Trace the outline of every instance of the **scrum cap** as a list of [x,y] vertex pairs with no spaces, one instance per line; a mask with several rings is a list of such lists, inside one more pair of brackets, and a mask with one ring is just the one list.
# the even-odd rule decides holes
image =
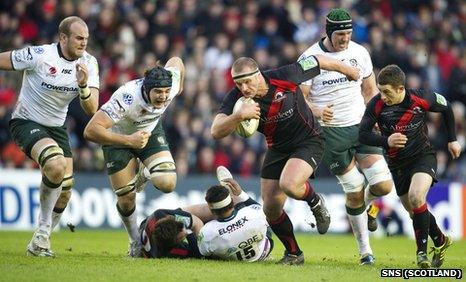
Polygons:
[[154,88],[172,87],[172,76],[171,72],[160,66],[157,66],[147,71],[146,71],[143,84],[144,88],[144,89],[147,93],[147,94]]
[[338,9],[332,9],[328,14],[326,17],[326,33],[329,39],[331,40],[331,36],[334,31],[347,30],[352,30],[352,20],[351,16],[347,10],[340,8],[336,8]]

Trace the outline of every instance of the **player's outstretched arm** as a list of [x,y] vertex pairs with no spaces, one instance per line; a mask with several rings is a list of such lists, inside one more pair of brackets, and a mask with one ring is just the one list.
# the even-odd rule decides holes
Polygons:
[[361,92],[364,99],[364,103],[367,104],[373,97],[377,95],[379,91],[377,87],[374,73],[372,72],[370,76],[363,78],[361,86]]
[[12,63],[11,52],[12,51],[6,51],[8,52],[4,52],[0,53],[0,69],[3,70],[14,70]]
[[312,55],[318,60],[320,68],[326,70],[339,72],[345,75],[348,79],[352,81],[357,80],[360,78],[360,74],[359,69],[345,64],[338,60],[322,55]]
[[173,57],[169,59],[165,65],[165,68],[172,67],[178,69],[180,72],[181,77],[180,82],[180,89],[178,93],[176,94],[179,95],[183,90],[184,81],[185,75],[185,67],[183,62],[181,58],[177,57]]

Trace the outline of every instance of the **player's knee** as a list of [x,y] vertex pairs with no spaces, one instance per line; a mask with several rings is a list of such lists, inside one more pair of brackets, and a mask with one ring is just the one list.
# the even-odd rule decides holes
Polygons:
[[290,178],[282,178],[284,179],[280,179],[279,184],[280,190],[284,192],[287,196],[293,196],[298,188],[299,185],[294,179]]
[[394,186],[392,180],[386,180],[388,181],[383,181],[371,186],[371,191],[375,194],[379,196],[383,196],[389,194]]
[[363,188],[365,180],[364,175],[360,172],[359,171],[355,165],[352,169],[345,173],[341,175],[336,175],[337,179],[339,180],[339,184],[342,186],[343,190],[346,194],[351,193],[355,193],[360,192]]
[[368,181],[369,185],[373,188],[376,193],[381,196],[390,193],[393,185],[392,177],[389,169],[385,160],[381,159],[372,164],[369,168],[362,169],[364,175]]
[[155,188],[165,193],[171,192],[175,189],[177,180],[176,167],[173,159],[170,155],[170,157],[164,157],[158,158],[151,162],[148,167],[150,174],[151,181]]
[[122,210],[126,211],[131,209],[134,205],[136,196],[135,189],[135,182],[133,181],[122,187],[115,188],[114,191],[117,196],[117,199],[118,205]]
[[279,218],[281,215],[283,209],[280,205],[266,201],[263,197],[263,210],[266,216],[269,221],[273,221]]
[[63,181],[66,169],[66,161],[64,157],[62,156],[57,156],[55,157],[50,159],[46,161],[44,165],[42,166],[42,170],[43,174],[47,177],[47,179],[54,183],[60,183]]

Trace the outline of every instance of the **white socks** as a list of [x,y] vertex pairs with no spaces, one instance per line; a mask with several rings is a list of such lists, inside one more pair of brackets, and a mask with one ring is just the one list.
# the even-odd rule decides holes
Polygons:
[[39,189],[40,193],[40,202],[39,225],[39,229],[48,233],[46,234],[50,234],[52,229],[52,212],[57,200],[60,195],[61,191],[61,187],[55,188],[50,188],[46,186],[42,181]]
[[132,214],[130,216],[126,217],[122,215],[118,212],[119,215],[122,221],[129,236],[130,240],[130,242],[133,242],[139,240],[139,233],[137,221],[137,216],[135,210],[134,210]]
[[367,214],[365,211],[359,215],[350,215],[348,214],[349,221],[352,227],[353,233],[356,239],[358,244],[359,254],[364,254],[368,253],[372,254],[372,250],[370,246],[369,239],[369,232],[367,226]]

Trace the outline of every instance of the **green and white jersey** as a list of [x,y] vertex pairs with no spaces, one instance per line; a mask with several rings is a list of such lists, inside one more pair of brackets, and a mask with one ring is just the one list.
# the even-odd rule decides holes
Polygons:
[[87,85],[99,89],[99,74],[97,60],[93,56],[86,52],[79,59],[72,61],[65,59],[62,54],[58,43],[54,43],[45,45],[24,47],[26,48],[11,51],[11,59],[14,70],[23,70],[23,79],[19,97],[12,118],[17,118],[31,120],[45,126],[61,126],[64,124],[68,110],[68,106],[71,101],[79,95],[76,74],[76,65],[78,62],[86,65],[89,73]]
[[165,68],[172,73],[172,84],[169,95],[165,104],[162,108],[158,109],[154,107],[144,98],[142,93],[143,79],[138,79],[128,82],[115,91],[109,101],[102,105],[101,110],[105,112],[115,123],[111,128],[111,132],[128,135],[141,130],[148,132],[152,132],[157,125],[166,109],[178,93],[181,86],[181,73],[177,68]]
[[212,256],[226,260],[243,260],[251,262],[266,259],[270,251],[271,245],[267,235],[267,231],[268,223],[260,205],[253,204],[234,211],[234,214],[228,218],[223,220],[213,220],[206,223],[201,229],[198,236],[198,245],[200,253],[204,256]]
[[321,73],[312,79],[302,83],[311,87],[308,99],[317,106],[322,108],[329,104],[333,104],[334,115],[332,121],[328,123],[319,122],[322,126],[339,127],[344,127],[359,124],[365,111],[364,99],[361,93],[361,89],[362,79],[370,76],[372,72],[373,68],[370,56],[367,50],[361,45],[351,41],[346,50],[338,52],[330,52],[326,49],[322,40],[310,47],[302,54],[300,58],[318,54],[327,56],[341,61],[349,65],[359,68],[362,76],[358,81],[350,81],[342,73],[331,71],[321,70]]

